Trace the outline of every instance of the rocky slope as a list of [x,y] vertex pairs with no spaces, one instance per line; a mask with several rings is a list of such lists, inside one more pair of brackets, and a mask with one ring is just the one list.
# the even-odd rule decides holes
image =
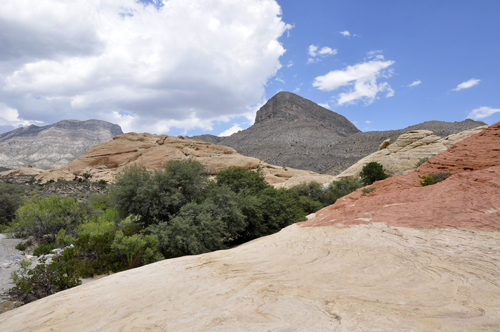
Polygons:
[[268,163],[277,165],[309,170],[320,173],[337,174],[367,155],[377,151],[379,145],[386,139],[390,139],[394,142],[400,135],[413,130],[429,130],[438,136],[443,137],[487,124],[480,121],[467,120],[455,123],[436,121],[429,121],[399,130],[366,132],[361,132],[350,122],[344,117],[290,92],[280,92],[272,98],[257,112],[255,124],[249,128],[227,137],[218,137],[211,135],[201,135],[192,138],[235,148],[241,154],[261,159]]
[[[128,166],[141,165],[150,170],[161,168],[167,161],[192,158],[202,163],[210,174],[214,174],[231,166],[247,169],[254,169],[261,168],[266,180],[271,184],[278,186],[288,186],[314,180],[321,183],[331,181],[332,176],[318,174],[310,171],[298,170],[291,168],[276,166],[265,163],[258,159],[241,155],[231,148],[200,141],[188,139],[181,136],[177,137],[164,135],[128,133],[114,137],[111,141],[99,144],[91,148],[82,156],[72,161],[59,169],[53,169],[36,176],[42,183],[52,180],[56,181],[59,179],[71,181],[75,176],[87,173],[92,175],[91,181],[113,181],[116,174],[123,171]],[[0,174],[6,176],[13,171]]]
[[483,126],[467,130],[442,138],[433,134],[430,130],[414,130],[406,133],[399,136],[395,142],[391,144],[390,141],[384,142],[379,148],[380,150],[367,156],[348,168],[336,177],[335,179],[350,177],[358,177],[364,166],[370,162],[377,162],[383,165],[385,171],[389,176],[393,176],[406,174],[414,170],[418,161],[422,158],[430,158],[435,155],[444,151],[458,142],[487,128],[489,126]]
[[[0,330],[11,331],[334,331],[497,331],[500,324],[500,232],[500,122],[437,155],[410,174],[394,177],[375,183],[376,190],[365,196],[360,190],[317,213],[312,220],[290,226],[278,233],[229,250],[168,260],[120,273],[53,295],[0,315]],[[452,172],[451,177],[435,185],[422,187],[418,184],[421,176],[441,171]]]
[[39,168],[48,169],[52,167],[59,167],[77,158],[82,155],[91,147],[97,144],[111,140],[114,136],[122,134],[120,126],[103,121],[97,120],[80,121],[74,120],[64,120],[51,125],[40,127],[33,125],[26,127],[17,129],[0,135],[0,166],[11,168],[27,167],[29,165]]

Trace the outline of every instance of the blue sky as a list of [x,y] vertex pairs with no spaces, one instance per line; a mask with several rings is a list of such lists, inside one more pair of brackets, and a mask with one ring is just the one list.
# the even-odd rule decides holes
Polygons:
[[294,92],[345,116],[363,131],[398,129],[428,120],[461,121],[470,117],[492,124],[500,120],[500,67],[498,63],[500,22],[497,18],[500,8],[500,1],[421,1],[247,0],[233,1],[179,0],[159,1],[111,0],[76,0],[71,2],[41,0],[33,7],[31,0],[3,0],[0,12],[0,110],[0,133],[31,124],[44,125],[67,119],[100,119],[120,124],[124,131],[195,135],[204,133],[227,134],[251,125],[257,109],[280,90]]

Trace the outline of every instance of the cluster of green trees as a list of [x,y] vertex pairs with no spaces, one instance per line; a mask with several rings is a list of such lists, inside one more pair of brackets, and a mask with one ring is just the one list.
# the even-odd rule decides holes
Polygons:
[[[348,194],[368,183],[365,179],[342,179],[326,187],[314,182],[297,186],[290,189],[277,189],[269,185],[260,171],[252,171],[232,167],[218,173],[214,180],[210,180],[199,162],[193,160],[169,161],[164,168],[149,172],[143,167],[130,167],[118,176],[106,195],[95,195],[82,202],[72,197],[32,197],[21,203],[20,191],[10,186],[0,186],[0,204],[7,212],[1,222],[9,225],[9,232],[18,237],[32,237],[39,246],[34,250],[39,254],[49,253],[53,248],[67,248],[50,265],[39,267],[35,274],[24,269],[23,274],[14,276],[18,288],[37,297],[43,296],[50,290],[59,290],[76,284],[75,277],[84,277],[132,268],[167,258],[207,252],[231,247],[256,238],[274,233],[291,224],[306,220],[305,216],[333,203],[339,198]],[[47,286],[37,293],[31,285],[48,283],[51,278],[68,281],[68,285]],[[38,276],[46,276],[44,281],[37,280]],[[57,279],[57,271],[61,272],[61,278]],[[371,177],[374,172],[366,171]]]

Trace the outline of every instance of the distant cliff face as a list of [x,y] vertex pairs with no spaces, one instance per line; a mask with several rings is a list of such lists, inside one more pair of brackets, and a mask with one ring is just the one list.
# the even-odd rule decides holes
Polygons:
[[438,136],[443,137],[463,131],[485,125],[484,122],[469,120],[454,123],[437,121],[431,121],[398,130],[371,132],[362,132],[343,116],[322,107],[311,101],[289,92],[280,92],[272,98],[257,112],[255,124],[249,128],[227,137],[218,137],[211,135],[201,135],[192,138],[216,144],[228,146],[233,148],[243,155],[259,158],[271,164],[335,175],[352,165],[362,158],[377,151],[380,144],[385,140],[390,138],[394,142],[400,135],[412,130],[429,130]]
[[97,144],[111,140],[115,136],[123,133],[119,125],[113,124],[108,122],[97,120],[80,121],[74,120],[64,120],[51,125],[40,127],[33,125],[26,127],[17,129],[0,135],[0,166],[11,168],[24,167],[30,165],[34,167],[45,169],[62,166],[84,154],[89,148]]

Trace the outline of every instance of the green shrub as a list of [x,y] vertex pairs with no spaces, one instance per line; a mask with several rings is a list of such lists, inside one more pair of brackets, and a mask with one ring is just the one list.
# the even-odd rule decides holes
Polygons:
[[192,201],[198,202],[202,201],[207,182],[207,178],[204,173],[202,164],[193,160],[172,160],[167,163],[164,168],[150,173],[143,167],[134,167],[126,169],[123,173],[117,176],[115,184],[110,191],[113,202],[121,217],[124,218],[131,214],[140,217],[141,225],[146,226],[169,220],[186,204]]
[[47,296],[63,290],[68,289],[81,284],[76,270],[72,264],[68,264],[57,256],[55,256],[50,264],[46,264],[43,260],[35,267],[31,269],[31,262],[24,260],[20,262],[20,267],[18,271],[12,272],[11,277],[15,285],[14,290],[20,293],[21,302],[27,302]]
[[363,188],[362,191],[362,195],[368,194],[372,192],[377,188],[375,187],[369,187],[367,188]]
[[425,186],[430,185],[443,181],[450,176],[451,176],[451,173],[447,173],[442,172],[438,173],[434,173],[427,176],[422,176],[422,181],[420,182],[421,186]]
[[125,263],[128,269],[134,268],[138,266],[148,264],[163,259],[163,257],[158,253],[159,246],[159,242],[156,235],[150,235],[136,234],[129,236],[125,236],[122,231],[117,231],[111,247],[112,247],[113,252],[120,256]]
[[92,217],[92,210],[86,205],[68,197],[62,198],[57,196],[53,196],[48,198],[41,198],[37,197],[27,200],[24,205],[17,210],[16,214],[16,218],[11,225],[10,232],[19,236],[33,236],[37,239],[41,239],[45,234],[57,234],[61,228],[70,233],[74,233],[78,225]]
[[370,162],[363,167],[361,172],[360,175],[362,181],[365,186],[373,184],[374,182],[388,178],[388,175],[384,172],[383,167],[380,163],[376,162]]
[[417,168],[426,162],[430,159],[429,157],[425,157],[423,158],[419,158],[419,159],[415,165],[416,169]]
[[301,205],[307,213],[315,212],[323,207],[324,207],[333,203],[327,189],[323,188],[323,186],[317,182],[313,181],[308,183],[303,183],[290,188],[291,191],[295,193],[300,197],[301,201]]
[[22,205],[23,199],[24,189],[18,185],[10,184],[6,184],[0,183],[0,225],[9,225],[14,218],[16,210]]
[[269,187],[269,185],[265,180],[260,168],[256,171],[246,170],[241,168],[235,167],[229,167],[228,169],[220,171],[216,176],[216,185],[221,186],[226,185],[234,192],[238,194],[250,195],[254,195],[263,190]]
[[43,255],[50,254],[52,250],[57,248],[56,244],[44,244],[46,245],[41,245],[34,248],[33,255],[35,256],[39,256]]
[[363,186],[362,182],[358,179],[352,178],[343,178],[337,181],[333,181],[328,187],[327,192],[329,195],[332,202],[331,204],[335,203],[336,200],[353,192]]
[[102,233],[94,234],[85,233],[81,232],[76,240],[75,248],[67,248],[63,254],[63,259],[66,261],[72,261],[82,277],[91,277],[95,274],[101,274],[108,273],[111,271],[117,272],[126,269],[126,266],[119,256],[112,250],[112,246],[115,236],[114,230]]
[[25,250],[30,246],[32,245],[32,242],[30,238],[29,240],[26,240],[28,241],[18,243],[15,248],[18,250],[24,251]]

